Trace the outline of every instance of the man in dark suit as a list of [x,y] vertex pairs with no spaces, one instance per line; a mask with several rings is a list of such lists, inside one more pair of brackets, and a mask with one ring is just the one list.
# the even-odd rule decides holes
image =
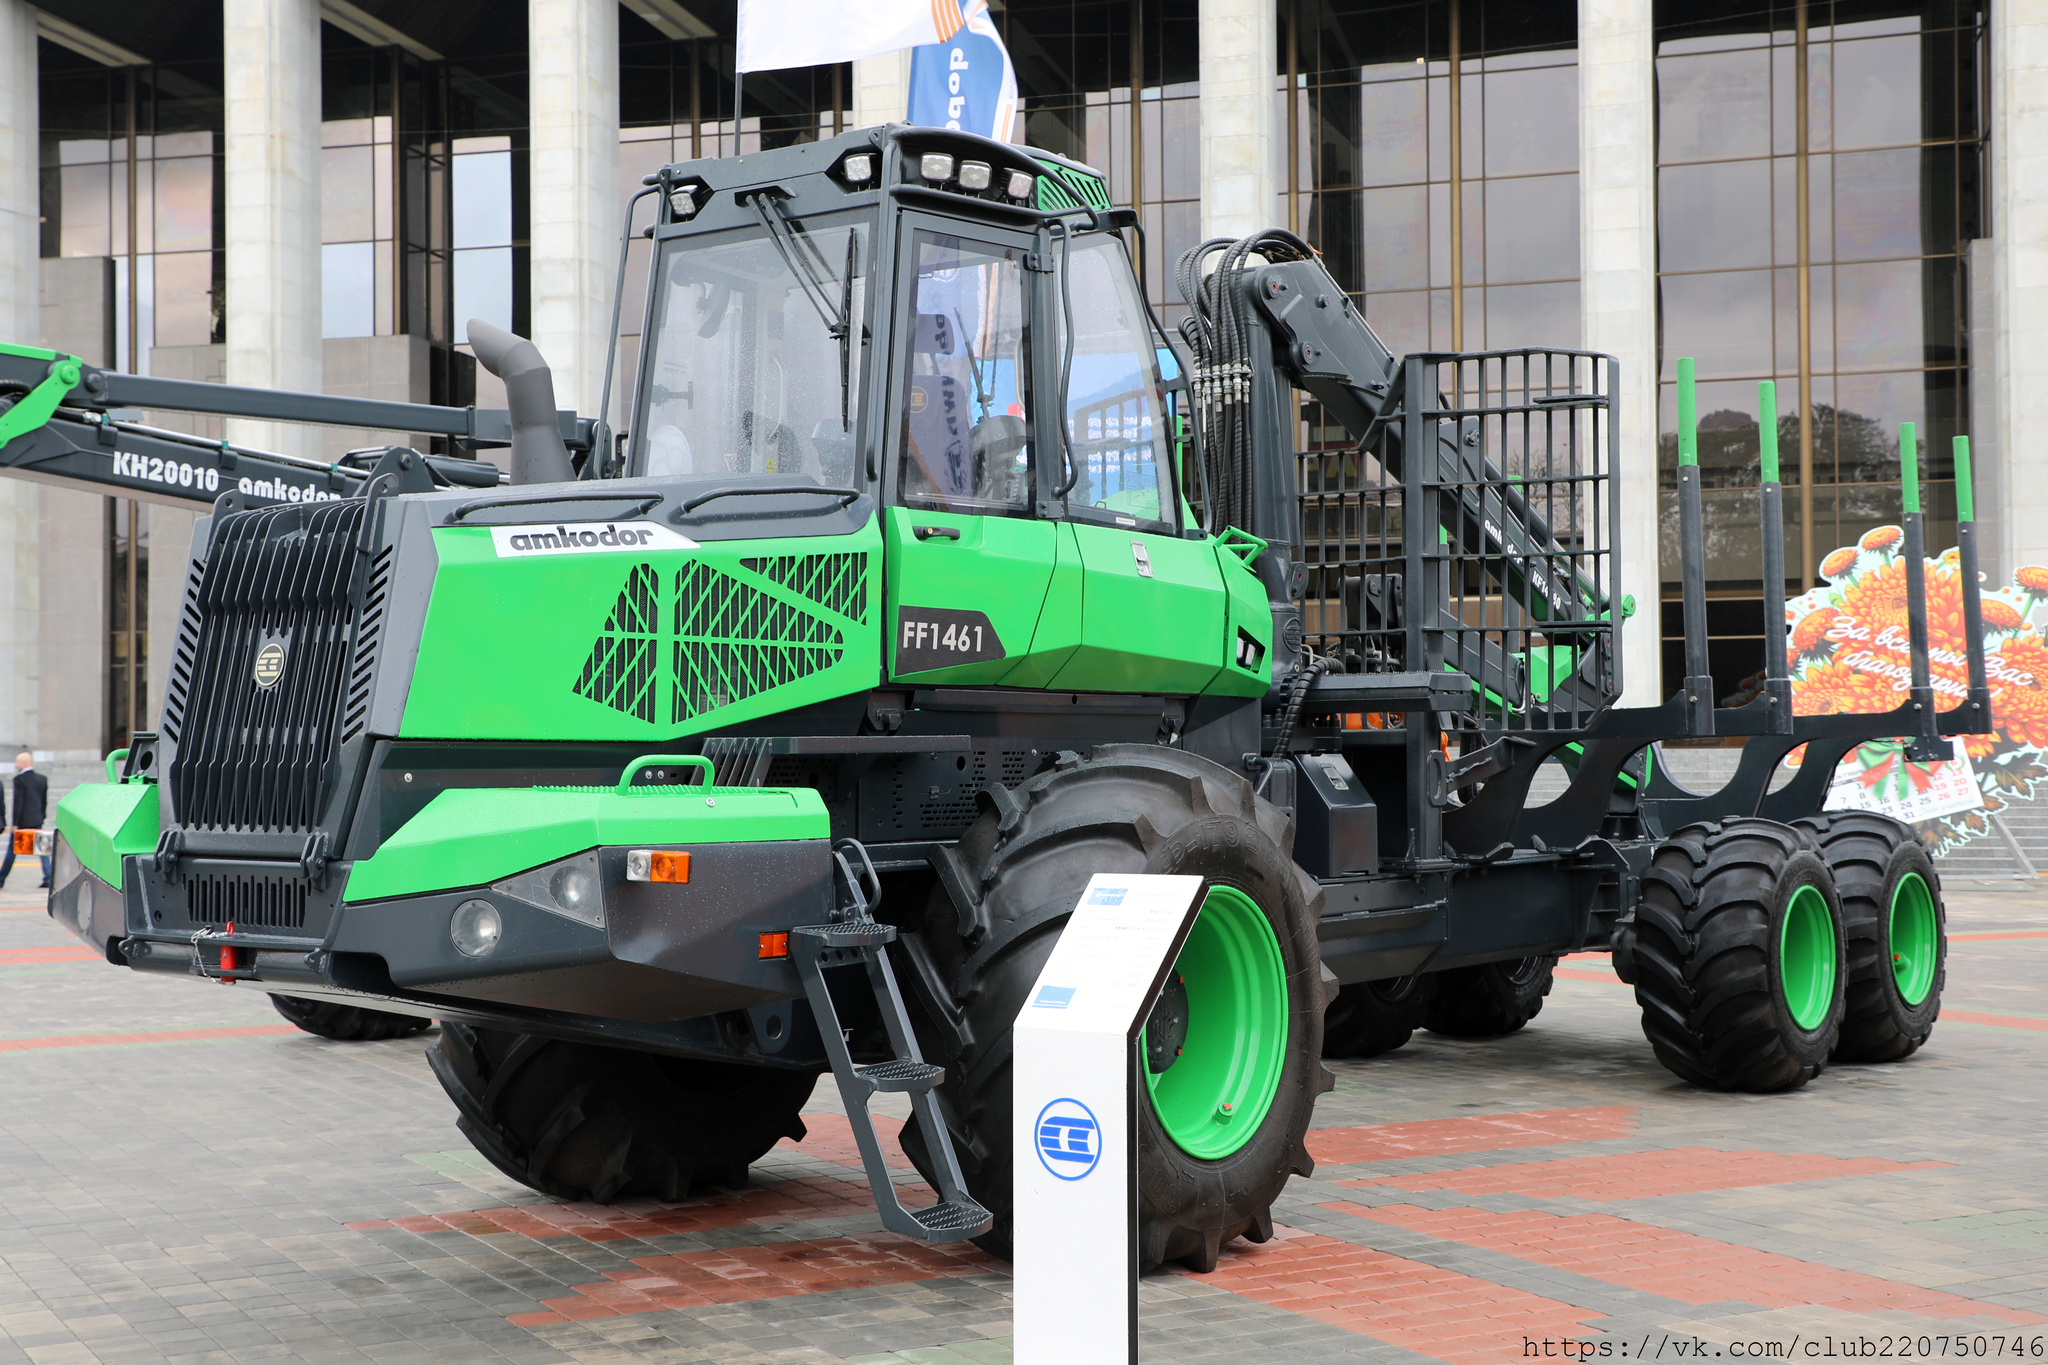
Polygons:
[[[33,769],[33,755],[25,750],[15,757],[16,775],[13,780],[13,828],[35,830],[44,828],[47,812],[48,779]],[[43,876],[41,887],[49,888],[51,876],[51,857],[45,855],[40,858]],[[0,882],[4,882],[5,871],[0,869]]]

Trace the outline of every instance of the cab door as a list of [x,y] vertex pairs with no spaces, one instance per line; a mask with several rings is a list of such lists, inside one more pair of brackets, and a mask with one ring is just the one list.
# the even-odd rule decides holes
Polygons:
[[[1065,368],[1065,450],[1048,450],[1044,459],[1055,516],[1070,525],[1082,569],[1079,646],[1049,684],[1059,689],[1183,693],[1203,691],[1225,665],[1226,589],[1216,554],[1206,537],[1185,538],[1167,401],[1154,332],[1122,242],[1111,235],[1076,240],[1068,256],[1064,296],[1052,311],[1050,366]],[[1067,309],[1073,317],[1071,360],[1064,334]]]
[[894,681],[992,685],[1033,660],[1032,645],[1057,559],[1055,526],[1032,516],[1036,461],[1030,356],[1032,276],[1026,264],[1031,238],[929,214],[905,213],[899,243],[896,368],[888,411],[898,415],[886,437],[888,506],[884,514],[888,674]]

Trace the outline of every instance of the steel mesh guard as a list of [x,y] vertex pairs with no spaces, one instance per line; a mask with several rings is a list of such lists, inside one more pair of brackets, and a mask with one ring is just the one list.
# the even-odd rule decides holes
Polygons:
[[1310,646],[1348,672],[1459,671],[1475,680],[1475,709],[1454,723],[1506,729],[1580,729],[1614,702],[1622,687],[1615,630],[1613,361],[1585,352],[1531,351],[1408,356],[1382,422],[1367,445],[1309,451],[1301,457],[1303,560],[1310,572],[1304,622]]

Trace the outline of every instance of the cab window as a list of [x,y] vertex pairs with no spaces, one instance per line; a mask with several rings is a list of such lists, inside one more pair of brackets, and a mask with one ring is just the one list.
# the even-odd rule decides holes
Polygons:
[[914,274],[898,471],[898,493],[902,503],[945,511],[1020,514],[1030,506],[1032,460],[1026,280],[1022,250],[921,231],[913,238]]
[[1155,338],[1122,242],[1112,237],[1076,241],[1068,254],[1065,299],[1055,298],[1051,306],[1055,328],[1054,364],[1066,365],[1065,313],[1071,307],[1074,335],[1066,384],[1066,424],[1073,464],[1065,476],[1074,479],[1066,500],[1071,514],[1087,508],[1102,514],[1085,520],[1175,522],[1168,409]]

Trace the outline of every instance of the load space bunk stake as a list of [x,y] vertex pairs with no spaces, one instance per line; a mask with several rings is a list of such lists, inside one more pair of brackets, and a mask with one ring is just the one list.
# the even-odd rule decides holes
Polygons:
[[1903,492],[1904,554],[1907,578],[1911,677],[1910,696],[1916,731],[1907,747],[1906,758],[1915,762],[1943,761],[1954,757],[1953,743],[1939,734],[1939,721],[1931,679],[1926,599],[1923,514],[1920,505],[1917,441],[1914,422],[1900,424],[1900,440]]
[[[944,1077],[944,1069],[922,1060],[885,950],[897,931],[872,919],[872,906],[880,900],[880,882],[864,848],[854,839],[837,840],[832,855],[853,902],[833,923],[791,929],[790,950],[814,1013],[883,1224],[892,1231],[927,1242],[955,1241],[981,1235],[993,1226],[994,1216],[967,1195],[961,1168],[932,1092]],[[927,1208],[907,1209],[898,1198],[867,1106],[876,1092],[908,1093],[935,1169],[941,1200]],[[825,974],[830,970],[861,967],[876,1001],[892,1053],[889,1060],[866,1065],[853,1062]],[[848,850],[858,857],[863,871],[858,877],[846,857]]]
[[1980,570],[1974,522],[1974,498],[1968,436],[1955,436],[1953,442],[1957,519],[1956,532],[1965,640],[1969,642],[1968,659],[1968,695],[1963,708],[1961,733],[1985,733],[1991,728],[1992,717],[1983,639]]
[[1715,734],[1714,687],[1708,656],[1704,572],[1704,538],[1702,492],[1697,457],[1697,424],[1693,358],[1677,360],[1678,450],[1677,487],[1680,518],[1682,603],[1686,676],[1681,691],[1685,699],[1686,735],[1703,738]]
[[1784,546],[1782,488],[1780,481],[1775,383],[1768,381],[1759,383],[1759,429],[1760,437],[1762,565],[1764,608],[1766,734],[1789,735],[1794,729],[1792,695],[1786,644]]

